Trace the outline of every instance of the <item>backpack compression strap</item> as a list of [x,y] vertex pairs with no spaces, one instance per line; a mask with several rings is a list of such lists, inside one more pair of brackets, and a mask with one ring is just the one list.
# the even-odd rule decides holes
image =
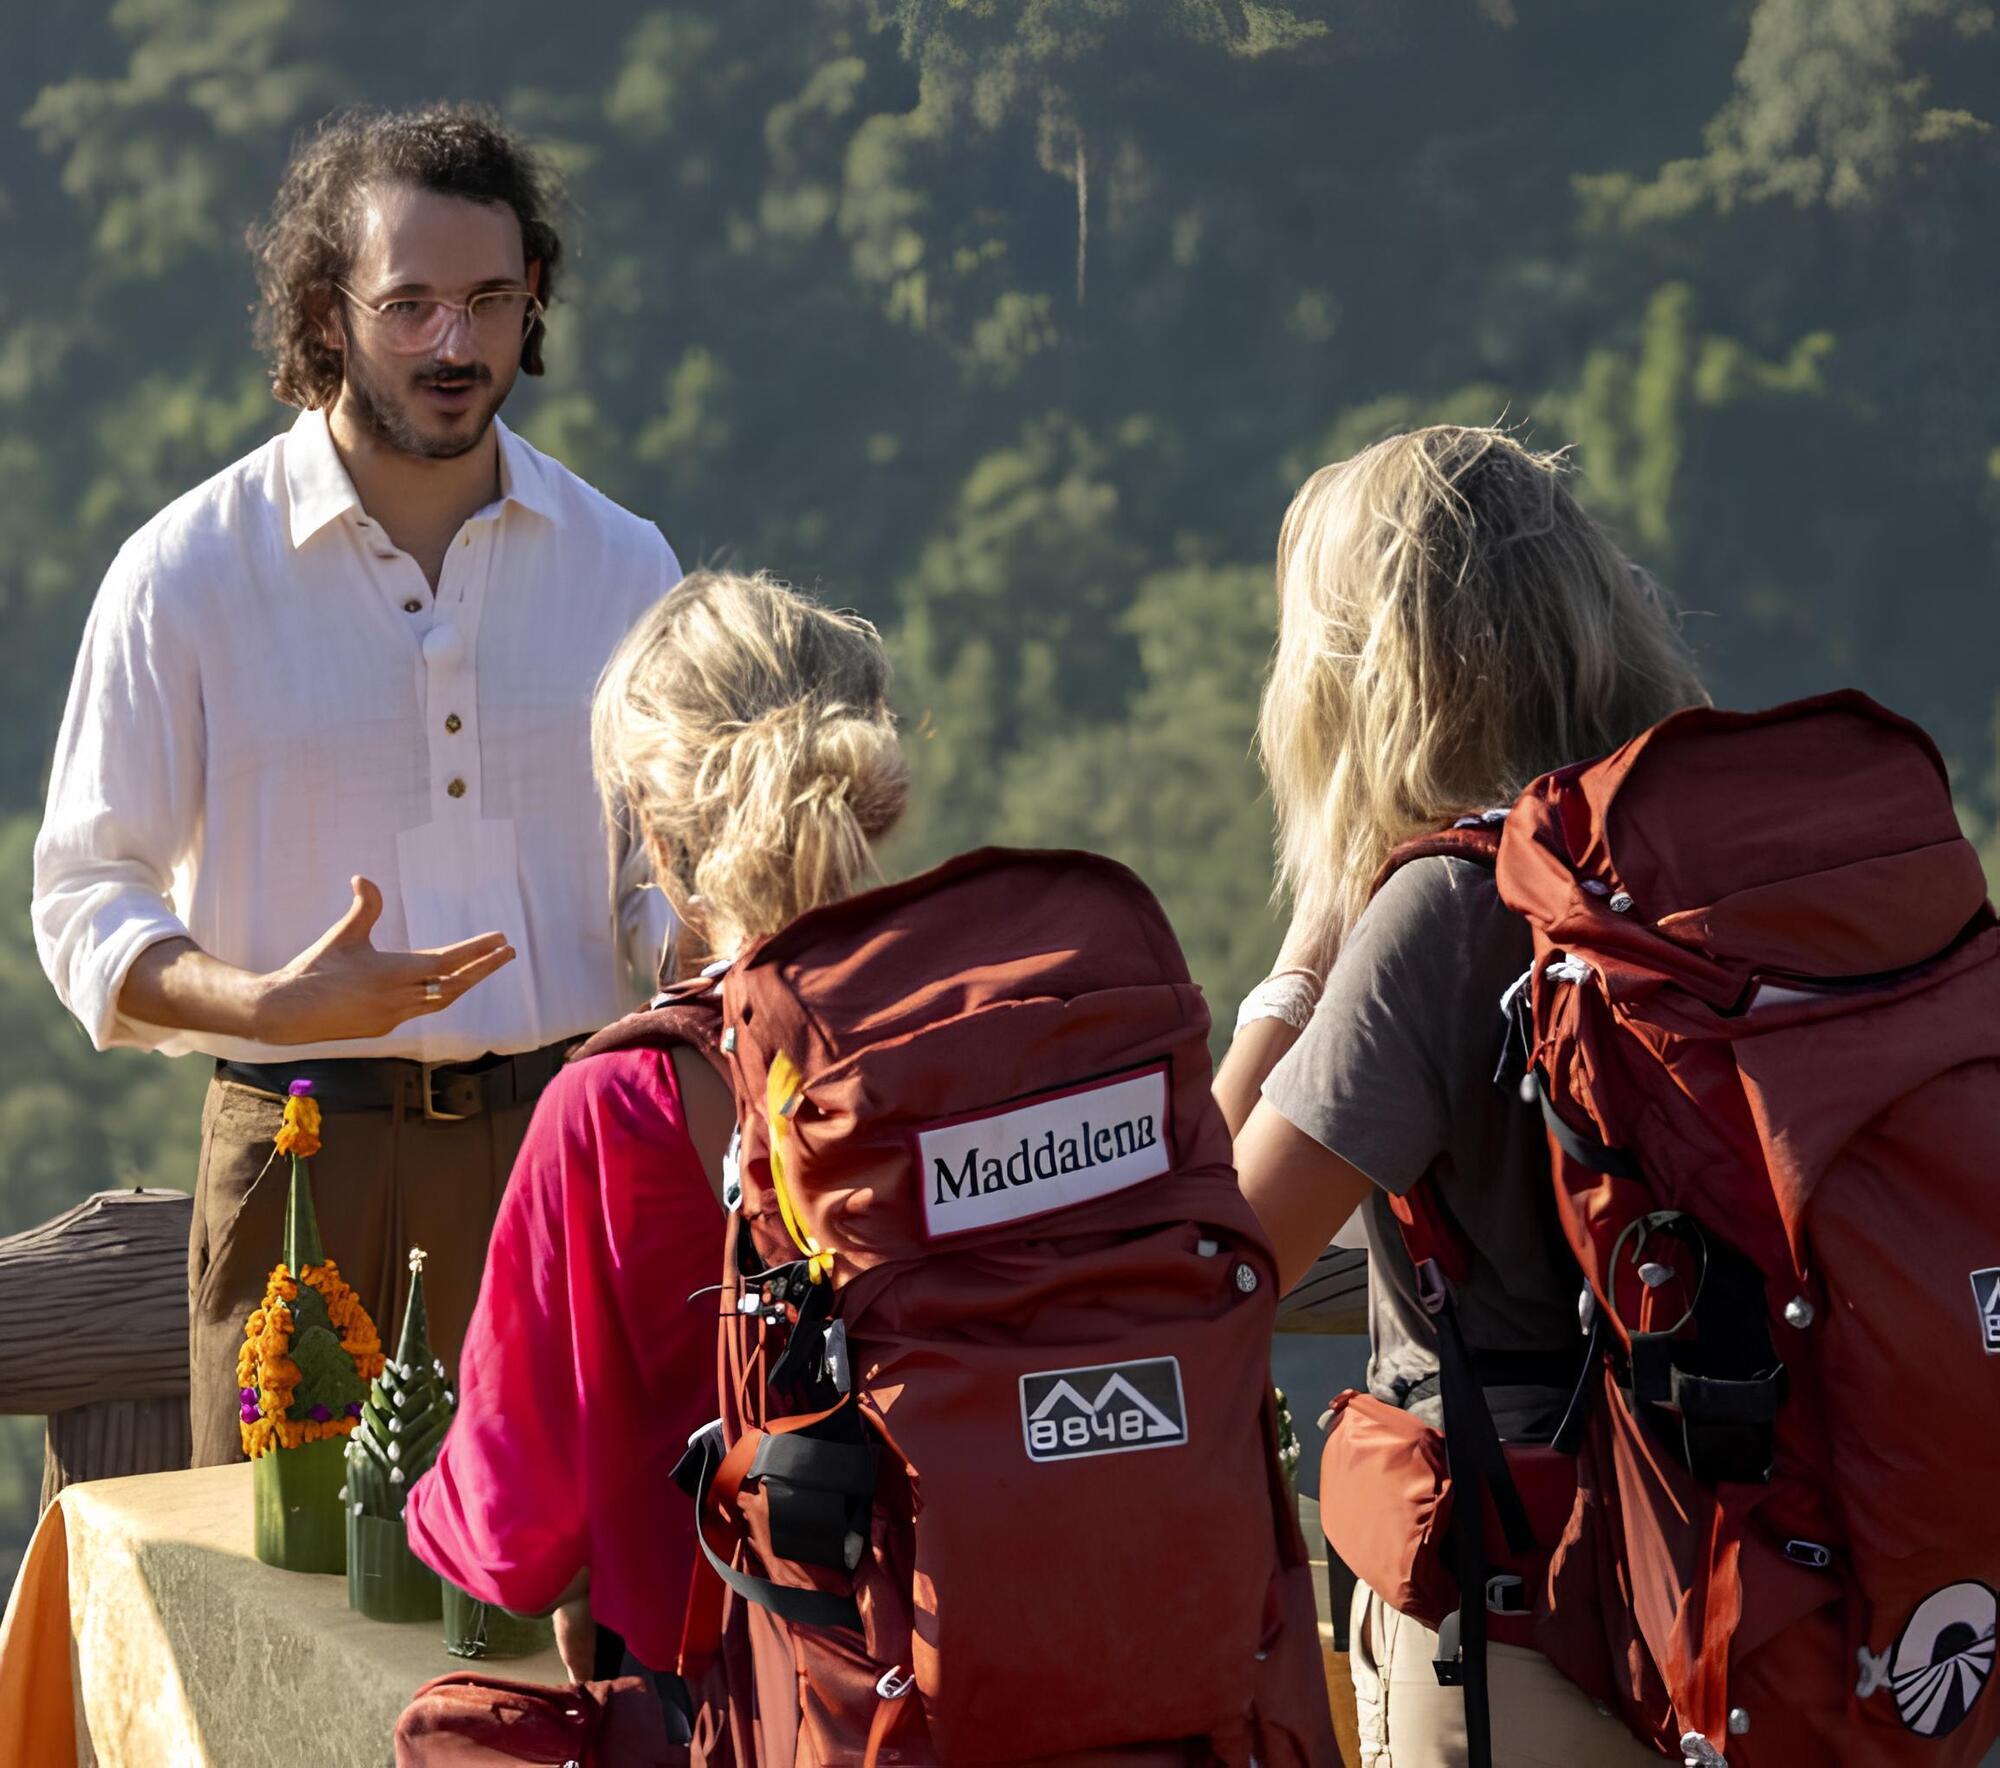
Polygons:
[[[790,1525],[792,1532],[824,1536],[831,1521],[838,1535],[846,1501],[873,1496],[875,1483],[874,1451],[862,1445],[811,1437],[792,1431],[747,1430],[725,1453],[720,1420],[696,1434],[673,1477],[696,1497],[698,1541],[710,1568],[731,1591],[794,1625],[862,1630],[859,1610],[853,1596],[783,1584],[737,1569],[709,1538],[710,1518],[732,1507],[743,1484],[756,1479],[777,1490],[770,1510],[774,1550],[804,1546],[816,1564],[824,1561],[823,1542],[788,1541],[781,1537],[781,1512],[804,1501],[809,1514]],[[802,1425],[817,1422],[822,1415],[792,1422]],[[735,1542],[724,1542],[732,1555]]]

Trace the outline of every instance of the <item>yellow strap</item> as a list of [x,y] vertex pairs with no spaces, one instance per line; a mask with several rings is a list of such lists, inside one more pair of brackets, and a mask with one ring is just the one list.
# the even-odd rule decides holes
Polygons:
[[832,1270],[833,1252],[821,1248],[804,1229],[792,1199],[784,1172],[783,1145],[803,1092],[803,1076],[788,1055],[779,1053],[768,1072],[766,1093],[767,1117],[770,1145],[770,1167],[781,1215],[790,1237],[807,1262],[812,1282],[823,1282]]

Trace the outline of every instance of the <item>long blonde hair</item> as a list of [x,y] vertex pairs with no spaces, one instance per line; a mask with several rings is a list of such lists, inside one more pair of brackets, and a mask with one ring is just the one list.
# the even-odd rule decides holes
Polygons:
[[1501,430],[1440,425],[1393,437],[1315,473],[1297,493],[1282,524],[1277,560],[1280,631],[1260,714],[1259,743],[1276,808],[1280,886],[1318,940],[1322,967],[1365,905],[1373,877],[1396,844],[1464,815],[1508,803],[1539,773],[1610,750],[1670,712],[1707,699],[1662,593],[1570,495],[1562,456],[1532,452]]
[[847,895],[875,869],[870,846],[894,825],[907,800],[909,774],[889,705],[890,666],[876,628],[856,615],[833,612],[766,576],[703,571],[689,577],[639,620],[605,668],[592,705],[593,764],[604,803],[630,822],[632,860],[647,861],[680,920],[698,924],[713,952],[728,956],[815,906]]

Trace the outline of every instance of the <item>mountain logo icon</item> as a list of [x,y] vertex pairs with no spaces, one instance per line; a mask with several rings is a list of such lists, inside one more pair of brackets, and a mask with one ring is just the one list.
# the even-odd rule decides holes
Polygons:
[[1182,1445],[1188,1441],[1187,1417],[1178,1358],[1167,1357],[1024,1374],[1019,1383],[1025,1447],[1031,1461],[1045,1462]]
[[1984,1348],[1988,1354],[2000,1354],[2000,1266],[1971,1272],[1971,1283],[1980,1320]]

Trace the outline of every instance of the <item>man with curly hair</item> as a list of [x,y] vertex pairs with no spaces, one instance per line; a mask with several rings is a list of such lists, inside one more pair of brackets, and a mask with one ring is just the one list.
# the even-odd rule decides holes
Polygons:
[[270,1160],[289,1082],[310,1077],[330,1123],[314,1178],[326,1246],[378,1322],[398,1317],[408,1244],[433,1248],[428,1294],[435,1346],[452,1360],[478,1288],[487,1232],[535,1099],[574,1038],[627,1010],[634,968],[652,966],[665,918],[592,783],[587,716],[594,680],[629,624],[681,575],[662,535],[510,432],[496,416],[521,372],[539,376],[560,259],[548,178],[531,155],[484,111],[451,106],[336,114],[299,146],[266,224],[252,231],[276,395],[302,412],[288,430],[172,505],[127,542],[104,580],[82,642],[37,847],[33,916],[43,967],[95,1043],[211,1057],[189,1266],[193,1460],[206,1465],[238,1456],[235,1344],[280,1246],[285,1189]]

